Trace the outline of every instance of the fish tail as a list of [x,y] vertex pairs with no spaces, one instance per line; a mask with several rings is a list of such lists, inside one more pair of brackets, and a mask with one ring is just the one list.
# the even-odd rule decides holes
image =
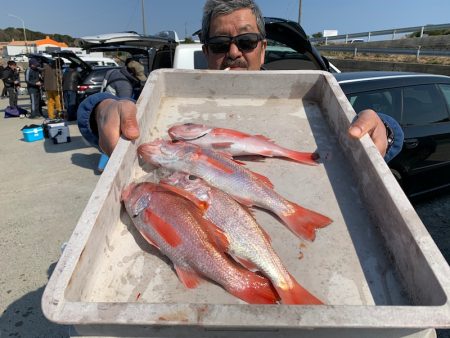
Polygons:
[[311,241],[315,240],[315,235],[316,229],[321,228],[326,226],[332,222],[332,220],[326,216],[313,211],[302,207],[296,204],[291,202],[290,205],[295,211],[285,214],[277,214],[293,233],[302,238]]
[[264,277],[258,275],[252,272],[249,277],[249,283],[244,283],[247,285],[244,287],[236,287],[232,289],[228,289],[228,292],[250,304],[276,304],[279,299],[278,295],[275,289],[269,281],[269,280]]
[[283,151],[283,156],[300,163],[314,166],[318,165],[319,154],[315,153],[305,152],[299,152],[291,150],[286,150],[288,151]]
[[308,291],[292,278],[293,287],[288,289],[279,287],[276,287],[277,292],[280,297],[283,304],[292,304],[315,305],[323,305],[324,303],[315,296]]

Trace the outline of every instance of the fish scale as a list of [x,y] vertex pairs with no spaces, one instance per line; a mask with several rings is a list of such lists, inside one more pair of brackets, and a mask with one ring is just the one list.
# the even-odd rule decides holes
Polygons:
[[229,246],[223,249],[248,268],[252,268],[249,263],[253,264],[255,269],[260,271],[270,279],[284,303],[289,304],[322,304],[319,300],[302,287],[298,283],[289,273],[278,256],[273,249],[268,238],[254,218],[250,213],[230,196],[220,190],[210,186],[203,180],[183,173],[177,172],[162,181],[186,190],[199,199],[208,203],[209,207],[205,212],[204,217],[216,225],[225,232],[229,240]]
[[144,161],[176,171],[180,171],[200,177],[213,186],[229,194],[238,201],[247,206],[257,206],[269,210],[278,216],[288,227],[297,236],[311,241],[315,239],[315,232],[317,228],[325,227],[332,222],[330,218],[308,209],[302,207],[286,199],[276,192],[269,180],[265,177],[255,173],[236,163],[226,155],[210,149],[204,149],[197,145],[181,141],[174,143],[163,140],[156,140],[152,142],[143,144],[138,147],[138,152]]
[[263,277],[239,267],[223,253],[217,249],[209,234],[205,230],[208,226],[202,216],[202,211],[186,198],[177,195],[153,183],[146,182],[129,186],[123,191],[122,196],[126,209],[137,229],[149,243],[154,245],[173,262],[179,278],[189,288],[196,287],[201,280],[205,278],[215,281],[232,294],[250,303],[261,303],[271,304],[276,302],[277,298],[269,281]]

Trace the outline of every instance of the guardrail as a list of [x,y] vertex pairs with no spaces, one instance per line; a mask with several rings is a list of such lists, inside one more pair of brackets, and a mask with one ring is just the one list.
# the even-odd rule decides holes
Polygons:
[[345,34],[333,36],[317,38],[312,38],[309,40],[313,43],[325,42],[325,46],[328,41],[343,40],[347,43],[350,40],[354,38],[366,38],[369,42],[372,36],[392,35],[392,39],[393,41],[398,33],[410,33],[419,31],[422,38],[424,32],[429,31],[444,29],[450,29],[450,23],[446,24],[429,25],[399,28],[390,29],[357,33]]
[[423,50],[419,47],[414,49],[414,48],[409,49],[401,48],[377,48],[355,47],[331,46],[315,46],[320,51],[327,51],[342,52],[353,53],[355,57],[359,51],[359,53],[380,54],[387,54],[410,55],[416,55],[417,60],[421,56],[445,56],[450,57],[450,50]]

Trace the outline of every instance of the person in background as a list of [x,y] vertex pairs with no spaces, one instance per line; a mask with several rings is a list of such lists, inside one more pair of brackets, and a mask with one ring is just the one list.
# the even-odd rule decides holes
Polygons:
[[43,69],[43,81],[47,96],[47,110],[49,119],[54,119],[58,118],[63,117],[61,99],[62,87],[62,83],[60,82],[62,78],[61,69],[56,64],[63,61],[52,60],[51,64],[45,63]]
[[144,72],[144,66],[137,61],[130,59],[126,59],[125,66],[119,69],[113,69],[107,72],[103,82],[101,91],[110,93],[120,98],[127,98],[136,99],[138,98],[147,78]]
[[0,81],[1,93],[1,99],[3,99],[7,97],[7,93],[5,84],[4,83],[4,76],[3,78],[5,68],[3,60],[0,60],[0,75],[1,83]]
[[77,108],[77,87],[81,79],[80,73],[78,72],[76,63],[71,63],[68,69],[64,71],[63,76],[62,84],[63,90],[64,104],[67,111],[66,119],[69,121],[73,121],[76,120]]
[[43,116],[41,109],[41,93],[42,81],[39,66],[40,68],[40,64],[38,60],[34,58],[30,58],[29,62],[29,66],[25,72],[25,80],[27,84],[28,92],[30,96],[31,106],[31,113],[29,118],[34,119]]
[[20,87],[19,74],[17,70],[17,65],[15,61],[11,60],[7,62],[7,66],[3,72],[4,82],[9,98],[9,106],[12,108],[17,108],[17,88]]
[[[264,62],[266,45],[264,19],[256,3],[252,0],[207,0],[204,7],[201,38],[209,69],[260,70]],[[126,99],[121,99],[107,93],[98,93],[87,98],[80,104],[78,112],[78,124],[81,134],[92,144],[98,146],[107,154],[111,154],[115,147],[121,135],[128,139],[133,140],[138,138],[140,133],[136,118],[137,109],[135,103]],[[386,115],[379,115],[371,109],[365,109],[358,114],[358,118],[352,123],[349,129],[349,137],[358,138],[368,134],[387,163],[400,152],[403,142],[403,132],[399,124],[392,118]],[[249,33],[243,40],[236,37]]]

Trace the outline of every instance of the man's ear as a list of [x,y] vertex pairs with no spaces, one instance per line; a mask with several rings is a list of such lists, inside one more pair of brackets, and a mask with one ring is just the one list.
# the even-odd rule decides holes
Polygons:
[[265,39],[261,41],[261,56],[260,54],[261,61],[261,65],[263,65],[265,60],[265,53],[267,46],[267,40]]

